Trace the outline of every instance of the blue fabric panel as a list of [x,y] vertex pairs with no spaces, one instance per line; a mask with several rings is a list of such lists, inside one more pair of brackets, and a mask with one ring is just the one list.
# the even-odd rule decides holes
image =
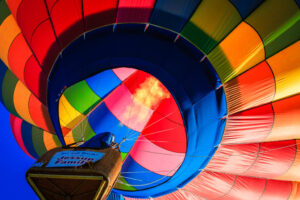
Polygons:
[[86,142],[82,145],[79,147],[83,147],[94,148],[101,149],[110,147],[113,139],[113,134],[108,132],[105,132],[101,133],[96,133],[98,134]]
[[254,11],[264,0],[230,0],[232,4],[236,7],[240,14],[243,19],[244,19]]
[[150,23],[164,27],[172,30],[176,32],[180,32],[185,24],[189,19],[199,4],[201,0],[157,0],[150,19]]
[[[128,183],[129,184],[135,188],[139,190],[155,186],[164,182],[170,178],[171,177],[165,176],[163,176],[152,172],[146,169],[140,165],[129,155],[128,156],[122,167],[121,174]],[[137,172],[143,172],[141,173],[135,173]],[[132,172],[134,173],[129,173]]]
[[21,127],[21,131],[23,142],[27,150],[30,154],[32,156],[37,159],[40,157],[38,155],[34,148],[32,137],[32,125],[24,121],[23,120]]
[[98,96],[102,98],[102,99],[121,83],[121,80],[116,76],[112,70],[108,70],[91,77],[87,79],[86,80],[86,81],[89,86]]
[[300,0],[296,0],[296,2],[300,9]]
[[[215,151],[219,143],[223,133],[225,120],[220,120],[226,112],[225,99],[223,93],[223,89],[215,90],[219,84],[219,80],[208,60],[200,61],[204,55],[199,51],[197,51],[181,37],[174,43],[177,34],[151,25],[144,33],[145,24],[118,24],[113,31],[112,25],[88,33],[74,42],[62,52],[62,56],[58,58],[49,77],[49,81],[47,93],[49,112],[58,136],[62,139],[57,110],[58,110],[58,105],[57,101],[58,95],[65,85],[70,86],[77,82],[85,79],[97,73],[113,67],[121,67],[126,66],[136,68],[142,70],[151,74],[160,80],[168,89],[174,97],[183,116],[183,120],[187,131],[187,155],[201,155],[197,157],[186,156],[184,162],[175,174],[168,180],[162,183],[156,182],[155,187],[150,188],[145,186],[145,190],[131,191],[115,191],[126,196],[137,198],[141,198],[156,197],[174,191],[180,185],[184,184],[193,177],[195,177],[206,165]],[[101,132],[106,131],[111,132],[121,139],[125,136],[129,129],[124,126],[118,126],[121,123],[102,105],[102,111],[95,110],[91,115],[91,119],[90,123],[95,132]],[[204,111],[199,111],[200,107],[206,110]],[[203,103],[208,103],[208,105],[198,105]],[[205,121],[199,121],[200,116]],[[68,74],[68,79],[65,78],[65,74]],[[214,109],[215,113],[210,110],[208,109]],[[142,174],[138,179],[143,178]],[[205,115],[205,111],[210,114]]]
[[3,87],[2,85],[3,79],[6,73],[7,69],[6,65],[1,61],[3,60],[0,60],[0,100],[1,104],[3,102],[2,95],[2,87]]
[[116,193],[112,192],[111,192],[107,198],[107,200],[124,200],[124,198],[120,195]]
[[[109,132],[115,135],[115,141],[116,143],[120,143],[123,139],[124,138],[129,136],[134,133],[137,137],[140,133],[133,130],[122,124],[109,110],[105,104],[106,103],[103,103],[97,107],[88,117],[88,120],[91,127],[96,134],[105,132]],[[126,141],[122,143],[120,150],[123,152],[128,153],[134,144],[136,140],[136,139],[132,140],[126,140]]]

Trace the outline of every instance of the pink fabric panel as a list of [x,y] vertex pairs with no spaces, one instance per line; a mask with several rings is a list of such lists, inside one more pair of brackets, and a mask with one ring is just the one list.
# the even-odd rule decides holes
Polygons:
[[130,128],[136,131],[141,132],[147,123],[151,116],[153,112],[154,111],[150,109],[145,106],[138,101],[134,99],[133,95],[130,92],[127,87],[122,84],[117,88],[107,97],[106,97],[104,101],[110,112],[114,114],[115,117],[125,125]]
[[142,166],[152,172],[165,176],[172,176],[177,170],[180,166],[184,159],[185,155],[184,153],[178,153],[169,151],[162,148],[156,145],[151,142],[146,138],[144,136],[140,135],[131,151],[130,150],[130,154],[135,161]]
[[123,81],[126,79],[136,71],[136,69],[123,67],[121,68],[119,68],[113,69],[113,71],[120,80]]
[[143,23],[144,22],[148,22],[155,2],[155,0],[119,0],[117,15],[117,23],[139,22]]
[[17,141],[18,144],[25,153],[29,156],[34,159],[29,153],[26,148],[23,142],[23,141],[21,133],[21,128],[22,122],[23,120],[19,118],[12,115],[10,115],[10,122],[12,131],[16,141]]
[[257,158],[257,156],[259,149],[259,144],[245,144],[241,145],[221,145],[205,169],[206,170],[221,172],[226,173],[242,174],[250,168]]

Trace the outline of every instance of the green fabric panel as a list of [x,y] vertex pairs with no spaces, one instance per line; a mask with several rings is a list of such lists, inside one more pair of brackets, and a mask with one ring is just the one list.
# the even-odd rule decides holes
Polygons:
[[7,5],[5,0],[0,0],[0,26],[4,20],[10,15],[10,11]]
[[97,134],[93,131],[93,130],[88,122],[88,119],[86,118],[78,124],[72,131],[73,133],[75,143],[76,142],[84,140],[85,141],[89,140],[91,138]]
[[37,127],[33,126],[32,127],[32,139],[34,148],[40,158],[45,152],[46,154],[47,150],[44,144],[43,135],[43,130]]
[[7,110],[12,114],[20,118],[20,117],[16,111],[14,105],[13,97],[15,88],[18,81],[17,77],[9,70],[8,69],[3,79],[2,88],[2,95],[3,103]]
[[58,137],[56,136],[58,135],[52,135],[52,137],[57,147],[61,147],[62,146],[60,141]]
[[75,84],[69,88],[64,92],[65,97],[76,110],[85,115],[96,105],[101,101],[101,98],[95,94],[85,81],[82,81]]
[[197,46],[201,50],[206,54],[207,54],[222,40],[240,23],[242,19],[239,13],[233,5],[227,0],[203,0],[198,7],[189,21],[183,29],[181,34]]
[[266,1],[247,18],[246,21],[253,26],[262,38],[265,46],[266,58],[270,57],[291,44],[300,39],[300,11],[295,1],[293,0],[270,0]]
[[230,63],[229,62],[226,58],[226,55],[224,54],[222,49],[218,46],[215,48],[214,48],[212,52],[207,56],[209,60],[215,69],[220,78],[222,83],[225,83],[234,77],[232,77],[233,72],[233,68],[232,68]]
[[122,160],[124,161],[128,153],[121,152]]
[[[136,189],[128,184],[128,182],[124,179],[122,175],[121,174],[118,178],[118,180],[115,185],[114,188],[122,190],[132,191],[136,191]],[[125,184],[122,184],[123,183]]]

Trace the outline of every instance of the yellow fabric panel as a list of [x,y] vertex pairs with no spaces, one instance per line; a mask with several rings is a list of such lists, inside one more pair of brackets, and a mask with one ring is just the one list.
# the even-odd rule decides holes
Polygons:
[[71,129],[78,123],[83,119],[84,115],[77,111],[69,102],[64,95],[62,95],[59,101],[59,117],[61,126]]
[[300,183],[298,182],[293,182],[292,185],[292,190],[290,195],[289,200],[300,200]]
[[275,179],[280,180],[285,180],[296,181],[300,181],[300,149],[300,140],[296,140],[297,145],[296,146],[297,149],[296,152],[295,160],[294,161],[290,167],[287,172],[280,176]]
[[52,134],[48,132],[44,131],[43,134],[43,138],[44,144],[47,150],[48,151],[52,149],[57,147],[57,146],[53,138],[53,134]]
[[64,140],[67,146],[69,144],[75,143],[74,136],[73,137],[73,133],[71,130],[64,138]]
[[12,15],[9,15],[3,22],[0,27],[0,57],[4,63],[8,66],[8,54],[9,48],[11,44],[18,34],[20,34],[21,31],[14,18]]
[[275,77],[276,85],[276,91],[275,95],[274,100],[276,100],[290,96],[296,94],[300,92],[300,40],[292,45],[278,53],[268,59],[267,60],[267,61],[272,69]]
[[238,12],[230,1],[226,0],[203,0],[198,7],[192,16],[190,21],[213,39],[216,41],[220,41],[226,35],[223,35],[227,33],[234,28],[228,24],[238,24],[242,19]]
[[32,95],[31,93],[21,81],[18,81],[18,82],[15,89],[13,99],[15,108],[20,117],[21,117],[26,121],[34,125],[36,125],[32,119],[29,109],[29,100],[31,95]]
[[226,82],[250,68],[254,66],[265,59],[264,47],[261,39],[257,33],[251,26],[244,22],[243,22],[233,30],[208,56],[209,59],[215,68],[220,77],[222,82]]

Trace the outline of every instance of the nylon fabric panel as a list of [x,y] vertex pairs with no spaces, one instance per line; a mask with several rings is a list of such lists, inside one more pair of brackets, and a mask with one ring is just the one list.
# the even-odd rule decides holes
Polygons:
[[[84,118],[80,123],[76,125],[73,129],[66,134],[64,138],[65,138],[66,143],[69,144],[80,141],[84,140],[86,141],[96,135],[96,134],[93,130],[88,121],[88,118]],[[71,141],[68,141],[69,140]]]
[[30,114],[29,105],[30,96],[32,95],[30,91],[26,88],[21,81],[18,81],[18,82],[16,85],[13,96],[13,103],[16,110],[20,117],[26,121],[33,125],[36,125],[33,120]]
[[39,157],[39,156],[35,150],[33,143],[32,129],[32,125],[24,121],[23,121],[21,125],[21,133],[23,140],[25,146],[27,150],[30,154],[30,155],[36,159],[40,158]]
[[269,0],[261,4],[246,20],[250,24],[255,28],[263,40],[264,45],[266,50],[266,59],[284,48],[300,39],[300,12],[299,8],[294,0],[288,0],[284,1],[278,0]]
[[101,101],[101,98],[95,94],[91,88],[89,86],[86,81],[82,81],[80,82],[75,84],[64,91],[64,95],[65,97],[72,106],[74,108],[79,112],[84,115],[88,114],[93,108],[96,105]]
[[87,79],[86,80],[86,81],[88,85],[94,93],[98,95],[99,97],[104,98],[114,89],[119,85],[121,84],[121,81],[120,80],[115,74],[112,70],[107,70],[105,71],[100,73]]
[[203,0],[193,14],[189,21],[184,27],[181,34],[194,44],[201,50],[206,54],[209,54],[215,46],[233,30],[241,21],[241,17],[238,12],[232,4],[227,0]]
[[22,34],[18,34],[18,35],[14,40],[11,45],[9,49],[8,56],[8,62],[10,70],[16,75],[16,77],[24,83],[25,83],[24,76],[24,71],[27,60],[29,59],[32,54],[32,53],[27,44]]
[[3,104],[10,113],[18,117],[20,117],[19,116],[14,106],[14,100],[13,102],[14,96],[14,91],[18,82],[18,80],[13,74],[10,70],[7,70],[5,75],[3,79],[2,86],[2,98]]
[[266,62],[262,62],[253,68],[249,70],[237,77],[231,80],[224,84],[224,88],[227,100],[228,113],[231,114],[261,105],[268,103],[272,101],[275,94],[275,83],[272,71]]
[[28,105],[30,113],[30,115],[37,126],[44,130],[49,131],[47,132],[55,133],[48,111],[48,108],[42,103],[33,95],[32,94],[29,100]]
[[84,118],[84,115],[77,111],[70,103],[66,98],[64,94],[60,97],[59,104],[59,108],[60,124],[64,127],[71,129],[77,124]]
[[265,58],[264,46],[259,36],[255,30],[245,22],[242,22],[212,51],[208,54],[208,58],[211,62],[220,77],[222,83],[227,82],[233,78],[264,60]]
[[34,148],[40,158],[45,152],[46,154],[47,150],[44,143],[43,136],[43,130],[37,127],[33,126],[32,127],[32,139]]
[[186,134],[184,126],[180,112],[173,98],[164,99],[159,106],[152,115],[142,132],[142,135],[154,144],[158,146],[167,150],[179,153],[186,153]]
[[157,174],[165,176],[170,176],[174,175],[174,174],[180,166],[184,159],[185,155],[184,153],[178,153],[166,150],[154,144],[142,135],[140,135],[130,152],[130,156],[140,165],[146,169]]
[[103,26],[108,24],[112,24],[115,23],[116,19],[117,5],[118,0],[102,0],[100,5],[98,0],[83,0],[83,6],[84,12],[83,10],[84,15],[85,29],[89,30],[94,28]]
[[150,20],[150,23],[153,24],[161,26],[172,30],[176,32],[180,32],[201,1],[202,0],[156,0],[155,6],[154,6]]
[[[140,190],[146,188],[152,187],[168,180],[171,177],[159,175],[148,170],[139,165],[131,156],[128,156],[124,163],[123,162],[121,173],[130,186],[132,186],[138,190]],[[128,173],[130,172],[141,172],[145,174],[141,177],[138,173]]]
[[118,6],[116,22],[119,23],[130,23],[134,22],[137,23],[144,23],[148,22],[151,15],[152,10],[155,3],[155,0],[119,0],[118,2]]
[[121,81],[124,81],[126,79],[137,70],[133,68],[119,67],[121,68],[117,68],[113,69],[112,70]]
[[243,19],[244,19],[254,11],[260,6],[260,4],[264,2],[264,0],[245,0],[241,1],[237,0],[230,0],[232,4],[236,7]]
[[6,1],[0,1],[0,26],[4,20],[10,15],[10,12],[7,6]]
[[8,55],[9,49],[14,40],[20,33],[20,29],[17,24],[13,16],[11,15],[9,15],[3,22],[0,27],[0,45],[1,43],[0,50],[0,57],[3,62],[8,66]]
[[58,139],[57,136],[45,131],[43,133],[43,142],[45,146],[46,150],[47,151],[48,151],[54,148],[59,147],[62,145],[60,144]]
[[299,79],[300,71],[300,59],[299,55],[300,47],[300,41],[299,41],[285,49],[268,59],[267,61],[271,68],[273,72],[275,77],[276,87],[276,91],[275,95],[274,100],[278,100],[298,93],[300,92],[300,83]]
[[292,182],[292,190],[289,200],[299,199],[300,197],[300,183],[298,182]]
[[273,127],[274,119],[274,114],[273,109],[271,104],[267,104],[262,106],[254,108],[244,111],[231,115],[229,115],[227,120],[225,130],[222,139],[222,144],[232,144],[251,143],[255,143],[264,141],[266,137],[270,134]]
[[8,69],[2,61],[0,58],[0,100],[1,104],[3,102],[2,91],[3,80]]
[[[88,117],[88,122],[94,133],[110,132],[114,134],[115,136],[115,141],[116,143],[120,143],[123,139],[131,136],[134,135],[137,137],[140,133],[135,131],[129,127],[128,127],[117,119],[115,116],[108,108],[104,103],[101,103]],[[131,140],[127,140],[122,143],[120,147],[121,152],[125,152],[128,153],[134,144],[137,138],[131,138]]]
[[[117,188],[121,190],[135,191],[138,189],[133,188],[135,187],[130,186],[130,184],[126,181],[122,175],[119,175],[119,176],[113,189],[114,192],[114,188]],[[117,192],[116,194],[118,194]]]
[[292,191],[292,182],[288,181],[283,181],[267,180],[267,181],[264,192],[263,193],[260,199],[261,200],[285,200],[289,199],[290,196]]
[[27,61],[25,65],[24,76],[26,86],[30,89],[35,96],[46,105],[46,92],[45,88],[47,88],[47,75],[41,68],[34,56],[32,55]]
[[10,124],[12,131],[13,134],[16,141],[20,147],[23,151],[24,152],[30,157],[33,158],[27,150],[24,144],[22,136],[21,129],[22,122],[23,120],[19,118],[14,116],[11,113],[10,118]]
[[6,0],[7,6],[8,4],[9,9],[11,12],[13,16],[16,16],[17,15],[17,11],[19,6],[22,1],[23,0]]
[[283,180],[298,181],[299,183],[300,177],[299,171],[300,169],[300,140],[295,140],[296,144],[295,146],[296,150],[295,156],[292,164],[288,170],[283,174],[280,176],[276,178],[279,180]]
[[62,0],[56,1],[50,0],[46,0],[48,12],[49,12],[53,25],[55,33],[62,47],[66,46],[69,43],[73,40],[79,35],[84,32],[84,28],[82,16],[82,1],[80,0]]
[[274,111],[275,116],[274,117],[274,124],[271,132],[265,140],[266,141],[275,141],[284,140],[295,139],[300,138],[300,124],[299,126],[300,120],[300,95],[297,95],[292,97],[278,101],[272,103],[272,104]]

